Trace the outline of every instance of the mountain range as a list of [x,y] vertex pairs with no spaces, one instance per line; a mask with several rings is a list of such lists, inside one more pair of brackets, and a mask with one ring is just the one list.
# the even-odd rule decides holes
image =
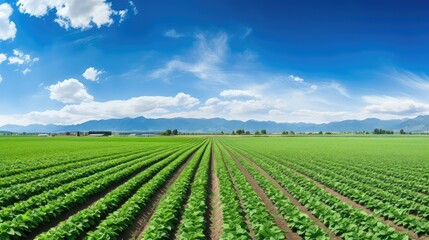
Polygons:
[[402,129],[407,132],[420,132],[427,131],[429,122],[429,115],[408,119],[386,120],[382,120],[375,118],[370,118],[362,120],[347,120],[320,124],[308,123],[279,123],[271,121],[258,121],[252,120],[246,121],[232,120],[228,120],[221,118],[201,119],[191,118],[164,118],[152,119],[143,117],[99,120],[93,120],[74,125],[46,125],[34,124],[26,126],[14,125],[5,125],[0,127],[0,131],[19,132],[49,132],[53,133],[58,132],[81,131],[98,131],[102,130],[107,131],[130,132],[154,132],[163,131],[167,129],[177,129],[183,132],[230,132],[234,130],[241,129],[251,131],[265,129],[269,132],[280,132],[284,131],[307,132],[323,131],[338,132],[365,131],[372,131],[376,128],[398,131]]

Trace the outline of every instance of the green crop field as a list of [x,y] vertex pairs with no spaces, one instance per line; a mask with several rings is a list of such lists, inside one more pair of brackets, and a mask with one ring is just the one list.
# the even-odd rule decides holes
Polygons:
[[102,138],[80,137],[0,137],[0,239],[165,239],[387,239],[429,239],[429,139],[424,137],[150,137],[108,137]]

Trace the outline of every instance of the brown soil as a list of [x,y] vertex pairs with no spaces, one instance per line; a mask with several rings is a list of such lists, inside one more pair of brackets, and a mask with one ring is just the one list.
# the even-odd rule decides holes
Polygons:
[[235,163],[246,178],[249,183],[253,188],[258,195],[262,200],[266,206],[268,211],[271,215],[279,228],[283,230],[285,235],[286,239],[291,240],[298,240],[302,239],[299,235],[289,228],[286,221],[285,220],[278,211],[274,204],[273,204],[269,198],[243,165],[239,162],[235,156],[228,149],[228,152],[233,159]]
[[[224,164],[227,170],[232,183],[236,193],[239,199],[239,204],[240,202],[241,209],[244,209],[244,206],[242,198],[239,193],[235,180],[232,175],[231,171],[223,158],[223,153],[221,152],[223,164]],[[243,211],[246,224],[249,231],[249,233],[250,237],[254,240],[256,240],[256,237],[249,219],[248,215]]]
[[207,236],[210,236],[210,239],[219,240],[222,234],[223,219],[223,215],[220,198],[220,189],[219,180],[215,172],[216,164],[214,154],[214,145],[212,145],[211,155],[210,178],[210,184],[209,203],[210,205],[208,213],[208,218],[209,223],[208,232]]
[[287,191],[274,179],[263,169],[260,167],[248,157],[241,154],[241,156],[245,159],[262,174],[278,189],[283,192],[284,195],[289,198],[289,199],[300,211],[304,213],[308,216],[310,220],[314,221],[316,225],[323,229],[325,232],[329,233],[329,237],[332,239],[341,240],[342,238],[338,236],[333,232],[324,224],[317,218],[305,207],[295,198]]
[[348,204],[358,209],[363,211],[368,214],[376,217],[386,225],[387,225],[395,229],[396,231],[401,232],[406,232],[409,237],[414,239],[423,240],[429,240],[429,236],[423,236],[419,237],[418,234],[417,234],[410,230],[401,226],[396,225],[393,221],[389,220],[386,219],[380,216],[379,216],[369,209],[362,205],[350,199],[345,196],[326,186],[321,183],[302,173],[294,169],[288,167],[288,168],[296,173],[301,176],[311,181],[317,186],[323,189],[335,197]]
[[186,161],[174,174],[160,190],[158,190],[154,196],[152,196],[147,205],[139,214],[134,222],[134,224],[129,227],[122,235],[119,239],[140,239],[142,236],[146,226],[154,212],[159,202],[167,191],[168,189],[174,182],[197,152],[197,148]]

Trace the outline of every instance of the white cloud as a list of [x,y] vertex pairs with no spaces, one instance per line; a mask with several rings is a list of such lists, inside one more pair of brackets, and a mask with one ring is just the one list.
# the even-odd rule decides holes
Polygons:
[[20,50],[16,49],[14,49],[13,52],[13,56],[9,56],[8,60],[8,64],[14,64],[21,65],[23,64],[30,65],[30,66],[35,62],[39,61],[39,58],[33,58],[28,54],[26,54]]
[[90,67],[85,70],[85,72],[81,75],[86,79],[92,81],[96,81],[100,78],[98,76],[103,73],[103,71],[95,69],[94,67]]
[[321,111],[305,109],[299,109],[291,112],[287,119],[292,119],[288,121],[295,122],[302,122],[321,123],[325,123],[335,121],[339,121],[353,119],[363,119],[369,117],[359,112],[355,112],[357,113],[345,111]]
[[20,57],[18,57],[12,56],[14,57],[9,57],[9,64],[15,64],[22,65],[24,62],[24,60],[19,58]]
[[243,39],[249,36],[253,31],[253,29],[249,27],[247,27],[246,26],[245,31],[242,37]]
[[14,39],[17,31],[15,23],[9,19],[13,12],[13,10],[11,6],[7,3],[2,3],[4,4],[0,4],[0,40],[4,41],[10,39]]
[[250,97],[257,98],[261,97],[260,94],[257,93],[253,91],[249,90],[223,90],[220,94],[220,96],[228,98],[243,97]]
[[372,114],[385,114],[401,116],[407,116],[425,113],[429,112],[429,104],[422,103],[412,99],[406,98],[399,98],[388,96],[363,96],[364,101],[370,104],[364,108],[365,111]]
[[128,9],[126,9],[122,10],[116,11],[116,14],[120,17],[119,22],[120,23],[122,23],[125,19],[128,12]]
[[21,72],[25,75],[26,75],[30,72],[32,71],[28,68],[25,69]]
[[3,78],[1,74],[0,77],[0,84],[3,80]]
[[425,74],[421,74],[419,75],[409,71],[405,71],[395,70],[390,73],[387,75],[397,81],[403,85],[413,89],[424,90],[424,91],[429,90],[429,77]]
[[341,84],[337,82],[332,82],[328,84],[327,84],[321,87],[328,88],[330,88],[335,90],[342,95],[349,98],[351,97],[348,92],[346,88]]
[[137,15],[138,14],[138,10],[133,1],[129,1],[129,4],[131,8],[133,11],[134,15]]
[[11,123],[25,125],[33,123],[46,124],[76,124],[91,120],[144,116],[147,117],[155,117],[168,114],[170,108],[179,109],[189,109],[199,104],[199,100],[188,94],[183,93],[179,93],[174,97],[166,96],[143,96],[132,98],[125,100],[115,100],[103,102],[84,102],[77,104],[67,105],[58,110],[34,111],[26,114],[8,115],[0,115],[0,125]]
[[7,59],[7,55],[6,54],[2,54],[1,52],[0,57],[0,64],[6,60]]
[[179,33],[174,29],[170,29],[164,33],[164,36],[172,38],[180,38],[184,36],[184,35]]
[[298,76],[293,75],[289,75],[289,79],[290,79],[296,82],[304,82],[304,79]]
[[309,89],[310,89],[309,92],[313,92],[317,91],[318,87],[319,86],[312,84],[314,85],[311,85]]
[[197,34],[196,37],[197,40],[191,58],[195,61],[185,61],[178,59],[174,59],[168,62],[165,67],[157,69],[149,75],[153,78],[167,78],[170,74],[180,72],[189,73],[202,80],[206,83],[225,83],[226,77],[219,65],[222,64],[228,48],[227,46],[228,38],[227,33],[221,33],[209,39],[203,34]]
[[217,103],[221,101],[219,99],[214,97],[215,98],[210,98],[206,100],[205,105],[212,105]]
[[56,17],[55,21],[62,27],[67,29],[72,28],[85,30],[95,26],[99,28],[105,25],[110,26],[114,21],[112,17],[116,15],[123,16],[123,12],[113,10],[111,7],[112,3],[105,0],[87,0],[83,1],[79,0],[18,0],[17,5],[21,13],[25,13],[37,17],[41,17],[48,14],[51,10],[55,10]]
[[87,91],[85,87],[82,83],[75,79],[71,78],[50,86],[47,88],[50,92],[50,98],[64,103],[73,103],[92,102],[94,98]]

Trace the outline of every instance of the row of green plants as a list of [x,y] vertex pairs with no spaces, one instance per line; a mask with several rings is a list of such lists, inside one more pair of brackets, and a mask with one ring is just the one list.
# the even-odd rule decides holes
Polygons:
[[251,239],[249,235],[244,216],[245,214],[243,210],[240,205],[240,200],[235,189],[232,181],[227,170],[222,157],[219,147],[214,143],[214,160],[216,165],[215,170],[217,176],[219,180],[220,190],[220,198],[222,210],[222,216],[223,222],[221,240],[234,240],[236,239],[241,240]]
[[[345,165],[335,162],[331,162],[332,166],[337,169],[347,170],[347,172],[351,172],[356,175],[360,175],[365,177],[365,182],[381,188],[394,194],[398,194],[403,197],[411,201],[415,201],[424,205],[429,206],[429,196],[421,193],[428,191],[429,187],[427,184],[419,183],[404,179],[405,177],[401,178],[401,176],[393,177],[382,172],[354,166],[350,164],[345,169]],[[318,163],[329,164],[329,162],[323,159],[318,161]]]
[[127,152],[132,153],[135,149],[135,147],[131,147],[127,148],[121,148],[123,149],[116,148],[110,149],[106,151],[106,149],[98,149],[91,150],[91,154],[87,156],[82,157],[82,155],[77,156],[72,154],[69,152],[64,152],[61,158],[59,160],[58,156],[48,156],[44,159],[36,158],[34,159],[30,156],[25,155],[25,160],[20,164],[16,164],[15,162],[0,170],[0,178],[21,174],[27,175],[27,173],[35,171],[49,168],[67,164],[71,163],[75,163],[96,158],[113,157],[117,156],[122,155]]
[[[116,172],[136,165],[140,166],[143,160],[138,158],[130,160],[118,159],[113,161],[109,161],[103,162],[97,165],[98,166],[93,166],[88,169],[88,172],[93,174],[86,177],[78,178],[76,180],[60,186],[56,188],[46,191],[38,195],[35,195],[26,200],[18,202],[0,209],[0,222],[11,220],[14,216],[25,213],[25,212],[35,208],[46,204],[50,201],[52,201],[59,197],[86,186],[96,181],[104,178]],[[148,155],[144,157],[148,160],[151,156]],[[172,151],[176,148],[171,148]],[[169,151],[169,148],[164,150]],[[152,154],[158,154],[157,152]]]
[[[380,180],[379,179],[383,177],[378,174],[373,174],[370,172],[361,171],[351,168],[349,169],[333,164],[332,168],[326,169],[327,164],[318,162],[317,167],[324,171],[332,177],[337,177],[348,182],[345,183],[368,194],[378,199],[389,203],[401,210],[406,210],[410,214],[416,215],[421,218],[429,219],[429,196],[423,196],[420,194],[388,182]],[[314,164],[309,162],[310,166],[308,167],[312,168]]]
[[[363,180],[353,180],[354,174],[350,172],[346,175],[342,175],[342,169],[329,169],[316,166],[313,164],[309,164],[305,168],[295,166],[297,170],[305,174],[327,186],[337,191],[343,195],[363,205],[377,214],[391,220],[400,226],[402,226],[420,235],[429,235],[429,221],[426,220],[427,214],[427,207],[423,205],[419,205],[415,203],[411,203],[402,197],[388,193],[379,188],[366,184],[364,180],[365,176],[358,176],[357,178]],[[410,210],[422,216],[422,218],[409,214]],[[307,165],[306,163],[302,163],[300,164]]]
[[[0,223],[0,239],[6,239],[13,238],[17,236],[25,236],[25,234],[30,232],[36,228],[51,221],[59,216],[63,213],[72,209],[76,206],[84,203],[96,194],[106,190],[112,185],[119,183],[125,180],[136,173],[137,173],[162,159],[158,156],[152,158],[113,174],[103,179],[101,179],[90,184],[71,193],[67,194],[49,202],[43,206],[30,210],[22,214],[16,216],[11,220]],[[167,153],[163,156],[166,157]]]
[[429,196],[426,195],[429,194],[429,175],[425,172],[420,172],[415,169],[405,168],[391,168],[392,163],[385,163],[384,165],[382,161],[378,162],[379,166],[370,165],[366,163],[364,164],[358,162],[350,164],[351,163],[333,163],[339,166],[343,166],[345,165],[354,171],[361,172],[372,176],[383,181],[388,182],[400,187],[404,190],[413,191],[419,194],[421,198],[425,199],[429,202]]
[[398,239],[408,239],[405,233],[398,233],[392,228],[382,223],[377,217],[367,214],[360,210],[355,208],[348,204],[333,196],[323,189],[314,184],[312,181],[298,174],[292,170],[280,164],[278,159],[274,159],[271,154],[248,150],[240,149],[262,168],[266,171],[281,185],[314,215],[330,229],[338,235],[345,239],[389,239],[393,240]]
[[[26,199],[30,197],[44,192],[51,189],[62,186],[64,184],[71,182],[80,178],[89,176],[99,171],[104,169],[103,162],[81,168],[67,171],[67,169],[63,169],[63,173],[29,182],[15,185],[5,188],[0,189],[0,206],[6,206]],[[140,153],[127,156],[123,156],[118,159],[111,160],[107,162],[113,162],[110,167],[121,162],[126,162],[141,158],[145,159],[146,158],[144,153]],[[148,153],[154,153],[154,154],[160,150],[154,150]],[[101,169],[98,168],[101,166]]]
[[236,157],[239,161],[247,170],[252,176],[258,184],[264,191],[278,210],[282,217],[286,220],[289,227],[295,232],[305,239],[311,240],[316,239],[320,240],[325,239],[331,239],[326,235],[328,235],[324,230],[311,221],[307,215],[299,210],[297,206],[296,206],[277,188],[247,161],[243,158],[239,152],[235,150],[231,147],[227,147]]
[[220,146],[222,155],[228,170],[231,178],[235,184],[238,192],[243,204],[244,210],[250,222],[253,231],[257,239],[285,239],[285,237],[282,229],[277,226],[262,200],[257,194],[246,178],[237,166],[228,151],[222,146]]
[[159,203],[149,222],[145,228],[145,230],[141,239],[149,240],[156,239],[170,239],[174,233],[183,213],[183,207],[186,203],[188,196],[189,189],[191,188],[195,174],[199,171],[206,171],[200,167],[205,167],[200,162],[210,160],[202,156],[209,154],[210,150],[210,144],[208,144],[194,156],[195,159],[187,166],[168,190]]
[[[148,205],[152,198],[168,181],[171,177],[192,155],[196,150],[194,147],[193,149],[182,154],[178,157],[176,156],[177,160],[166,168],[159,172],[156,176],[143,186],[119,208],[100,223],[94,231],[88,232],[87,240],[110,239],[120,239],[121,234],[132,225],[143,208],[144,208]],[[198,165],[204,147],[199,144],[197,153],[193,157],[187,164],[184,170],[176,180],[175,184],[182,179],[186,178],[184,175],[190,171],[193,171]],[[175,215],[166,215],[165,223]]]
[[203,240],[207,238],[205,234],[207,226],[207,222],[205,218],[209,205],[207,204],[208,198],[208,194],[210,170],[210,158],[212,146],[212,142],[211,141],[204,153],[199,167],[195,175],[190,191],[191,193],[184,208],[183,215],[178,228],[178,234],[175,236],[180,239],[199,239]]
[[69,171],[77,169],[95,164],[115,158],[136,154],[140,151],[136,151],[133,153],[121,153],[116,156],[112,156],[96,157],[84,160],[77,162],[73,162],[48,168],[31,171],[15,175],[0,178],[0,189],[19,184],[29,182],[40,179],[46,179],[56,175],[57,174],[62,175],[65,171]]
[[92,227],[96,226],[111,213],[116,210],[138,191],[141,187],[156,176],[161,171],[166,168],[174,162],[182,160],[179,156],[183,155],[187,151],[194,148],[190,147],[176,152],[169,152],[169,154],[161,154],[155,159],[163,159],[160,161],[154,161],[148,164],[149,167],[118,187],[111,191],[102,198],[89,207],[84,209],[73,215],[65,221],[61,222],[59,225],[36,237],[36,239],[77,239]]

